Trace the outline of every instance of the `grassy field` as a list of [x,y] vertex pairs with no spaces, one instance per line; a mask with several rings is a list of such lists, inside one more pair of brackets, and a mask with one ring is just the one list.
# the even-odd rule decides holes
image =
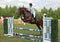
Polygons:
[[[15,37],[10,37],[4,36],[4,31],[3,24],[0,24],[0,42],[34,42],[36,41],[24,39]],[[15,20],[14,23],[14,27],[20,27],[27,28],[38,29],[36,25],[34,24],[29,24],[27,23],[26,25],[22,25],[18,23],[19,22]],[[39,31],[38,33],[36,32],[29,31],[23,30],[25,31],[21,30],[15,30],[13,31],[26,34],[39,35]]]
[[[4,36],[4,31],[3,24],[0,24],[0,42],[36,42],[32,40],[28,40],[15,37],[10,37]],[[22,27],[27,28],[25,27],[29,28],[38,29],[36,25],[34,24],[28,24],[28,23],[25,25],[24,26],[20,24],[17,23],[19,22],[15,20],[14,25],[14,27]],[[27,31],[25,30],[26,31],[20,30],[13,30],[16,32],[24,33],[28,34],[39,35],[39,31],[38,33],[36,32]],[[60,42],[60,21],[59,19],[58,30],[58,41]]]

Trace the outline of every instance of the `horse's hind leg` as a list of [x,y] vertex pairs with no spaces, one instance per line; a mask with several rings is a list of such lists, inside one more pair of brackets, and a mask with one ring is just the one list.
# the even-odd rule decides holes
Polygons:
[[[40,25],[36,24],[39,30],[42,30],[40,27]],[[42,35],[42,32],[40,31],[40,35]]]

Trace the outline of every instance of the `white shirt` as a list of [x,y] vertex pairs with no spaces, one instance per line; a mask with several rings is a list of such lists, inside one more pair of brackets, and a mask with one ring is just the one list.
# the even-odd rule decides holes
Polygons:
[[33,14],[35,18],[35,12],[34,7],[30,7],[29,9],[30,9],[31,14]]

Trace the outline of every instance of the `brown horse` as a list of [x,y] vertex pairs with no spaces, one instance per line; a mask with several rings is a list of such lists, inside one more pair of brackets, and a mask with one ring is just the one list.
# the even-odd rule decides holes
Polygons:
[[23,15],[24,18],[22,19],[25,23],[26,22],[33,24],[36,24],[39,30],[42,30],[43,26],[43,20],[39,18],[34,19],[32,16],[33,15],[29,12],[31,11],[29,11],[25,8],[23,7],[18,9],[19,16]]

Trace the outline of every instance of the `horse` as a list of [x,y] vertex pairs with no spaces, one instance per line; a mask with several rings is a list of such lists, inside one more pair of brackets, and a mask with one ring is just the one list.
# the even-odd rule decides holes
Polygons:
[[[18,9],[18,13],[19,15],[18,16],[24,15],[23,16],[22,20],[27,23],[33,24],[37,24],[36,25],[40,31],[41,29],[42,31],[43,27],[43,20],[40,18],[36,18],[35,20],[32,16],[31,12],[26,9],[28,8],[22,7]],[[42,32],[40,32],[40,33],[41,33]]]

